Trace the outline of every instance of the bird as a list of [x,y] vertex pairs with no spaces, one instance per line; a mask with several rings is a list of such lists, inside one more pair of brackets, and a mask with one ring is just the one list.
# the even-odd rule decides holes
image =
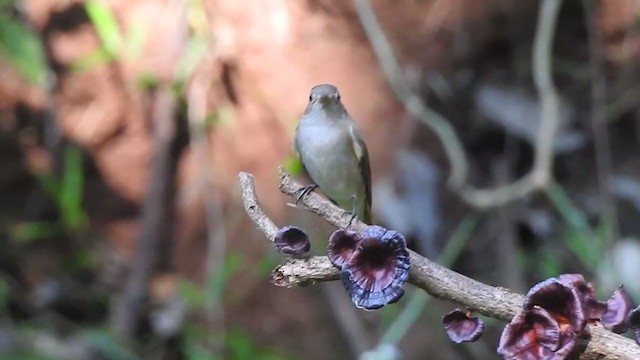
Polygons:
[[293,145],[293,149],[312,183],[300,190],[299,200],[318,187],[333,203],[352,214],[349,224],[356,218],[368,224],[372,223],[371,205],[372,201],[370,161],[367,147],[354,120],[350,117],[341,101],[338,89],[332,84],[320,84],[312,87],[308,104],[296,127]]

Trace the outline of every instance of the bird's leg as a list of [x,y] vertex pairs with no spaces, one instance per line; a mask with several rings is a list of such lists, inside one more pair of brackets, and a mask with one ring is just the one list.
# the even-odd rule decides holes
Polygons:
[[350,214],[350,219],[347,228],[350,228],[354,220],[358,218],[357,213],[357,197],[355,194],[351,196],[352,204],[352,209],[349,213],[348,211],[347,214]]
[[300,193],[296,198],[295,204],[298,205],[298,204],[302,198],[306,196],[314,190],[320,186],[317,185],[312,183],[312,184],[306,186],[296,191],[296,192],[300,192]]

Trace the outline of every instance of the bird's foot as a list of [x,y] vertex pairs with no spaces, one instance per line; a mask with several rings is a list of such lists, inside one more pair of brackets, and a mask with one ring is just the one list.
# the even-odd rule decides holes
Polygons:
[[344,213],[350,216],[349,221],[347,227],[347,228],[351,228],[352,225],[354,221],[358,219],[357,212],[356,214],[355,210],[353,211]]
[[351,200],[352,198],[352,209],[351,211],[346,213],[347,214],[351,215],[350,216],[349,222],[347,228],[349,228],[351,227],[354,220],[358,219],[357,212],[357,197],[356,195],[352,195]]
[[310,184],[296,191],[296,192],[300,192],[300,193],[296,198],[295,204],[298,205],[301,199],[306,196],[320,186],[314,184]]

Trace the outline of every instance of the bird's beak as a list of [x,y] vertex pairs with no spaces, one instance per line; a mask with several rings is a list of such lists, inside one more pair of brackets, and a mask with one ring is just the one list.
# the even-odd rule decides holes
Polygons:
[[335,102],[333,98],[329,96],[323,96],[318,99],[318,100],[322,105],[327,106],[335,104]]

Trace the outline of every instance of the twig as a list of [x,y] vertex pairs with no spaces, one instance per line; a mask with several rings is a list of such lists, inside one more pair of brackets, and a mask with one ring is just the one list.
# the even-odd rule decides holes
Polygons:
[[588,33],[590,56],[591,90],[592,109],[591,114],[591,122],[594,139],[595,160],[598,179],[599,194],[601,207],[600,211],[601,217],[605,224],[605,232],[604,236],[605,247],[612,242],[617,235],[617,208],[608,183],[612,173],[611,151],[609,141],[609,135],[606,117],[606,100],[607,86],[605,76],[603,72],[604,60],[602,45],[602,39],[596,18],[596,3],[591,0],[583,0],[583,5],[585,16],[585,21]]
[[180,149],[176,149],[177,144],[177,122],[175,114],[175,100],[170,90],[166,89],[159,89],[155,95],[151,117],[154,125],[154,148],[155,152],[150,177],[150,185],[145,196],[139,233],[134,254],[130,276],[124,289],[117,300],[114,312],[113,325],[117,334],[125,338],[131,337],[137,332],[140,319],[144,317],[147,303],[147,284],[152,275],[163,265],[167,266],[169,254],[173,239],[173,229],[175,190],[175,175]]
[[[469,309],[500,320],[508,321],[521,309],[524,297],[505,288],[495,287],[476,281],[439,265],[410,250],[411,265],[409,282],[435,297],[456,302]],[[288,287],[308,285],[318,282],[336,280],[339,276],[339,272],[330,262],[326,256],[315,256],[308,259],[292,259],[277,267],[273,273],[273,280],[276,285]],[[640,359],[640,348],[633,341],[599,327],[589,326],[592,337],[580,359]],[[253,176],[242,171],[238,176],[246,211],[259,228],[271,242],[277,229],[273,222],[267,217],[258,203],[253,184]],[[347,227],[350,215],[315,193],[312,193],[300,200],[301,204],[336,227]],[[303,186],[281,170],[281,178],[280,191],[294,199]],[[357,221],[351,226],[357,231],[363,230],[367,225]]]
[[517,199],[522,198],[535,191],[543,189],[550,183],[553,160],[553,143],[558,127],[558,98],[551,77],[551,47],[561,0],[543,0],[541,8],[534,43],[533,66],[534,81],[541,101],[541,113],[540,126],[535,146],[535,158],[533,167],[530,173],[510,184],[490,189],[477,189],[467,183],[468,171],[468,161],[462,144],[448,120],[424,104],[411,90],[403,77],[400,67],[373,11],[368,0],[353,0],[362,25],[385,75],[392,89],[403,105],[406,111],[434,131],[443,146],[451,168],[448,184],[454,191],[458,192],[462,199],[471,206],[482,209],[500,206]]
[[453,188],[459,188],[465,183],[468,173],[468,163],[465,151],[450,122],[442,116],[425,105],[418,96],[414,94],[405,80],[400,66],[370,5],[368,0],[354,0],[356,9],[364,30],[370,42],[385,75],[392,89],[405,108],[407,112],[421,121],[435,132],[445,150],[451,168],[451,172],[448,181],[449,186]]
[[191,75],[191,83],[187,90],[187,95],[190,143],[193,152],[197,170],[195,176],[205,210],[208,248],[206,264],[205,309],[208,319],[209,327],[215,336],[208,337],[211,346],[209,350],[213,355],[222,357],[224,351],[225,335],[225,313],[222,288],[212,289],[210,284],[214,278],[219,283],[224,276],[224,267],[227,244],[227,231],[220,199],[212,188],[214,174],[212,166],[213,162],[210,155],[210,143],[206,131],[206,96],[209,91],[211,75],[203,65],[207,63],[205,59],[213,62],[213,53],[201,60],[201,71],[194,71]]

